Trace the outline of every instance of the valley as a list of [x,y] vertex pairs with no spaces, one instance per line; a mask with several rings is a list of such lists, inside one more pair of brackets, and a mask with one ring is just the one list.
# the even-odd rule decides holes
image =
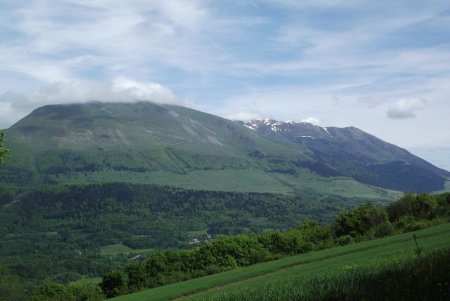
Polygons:
[[220,1],[205,0],[123,1],[52,0],[0,1],[0,301],[341,301],[450,300],[450,60],[450,1],[359,1],[337,0],[315,1],[275,0]]
[[[306,123],[282,122],[271,120],[236,122],[180,106],[160,105],[148,102],[126,103],[104,103],[93,102],[85,104],[53,105],[39,108],[5,131],[5,145],[11,150],[6,161],[0,167],[0,267],[20,280],[20,285],[31,292],[47,282],[80,285],[96,300],[103,295],[97,281],[112,271],[134,264],[141,264],[163,252],[193,251],[205,245],[214,244],[223,237],[264,237],[264,233],[280,233],[287,236],[296,227],[312,220],[325,227],[341,214],[368,204],[382,208],[403,197],[405,192],[444,192],[448,190],[449,173],[399,148],[355,128],[325,128]],[[416,222],[419,229],[444,222],[441,209],[435,221]],[[412,220],[394,221],[399,233],[410,231]],[[212,264],[192,273],[201,275],[208,270],[219,272],[223,269]],[[341,243],[337,233],[331,235],[327,247]],[[322,249],[320,244],[313,248],[309,245],[293,254]],[[271,250],[273,259],[292,253]],[[267,273],[277,275],[278,268],[254,276],[259,279]],[[368,239],[353,235],[345,243]],[[213,292],[229,285],[220,280]],[[282,264],[279,273],[290,268]],[[237,276],[235,285],[241,284],[241,276]],[[121,293],[132,292],[136,289],[131,287]]]

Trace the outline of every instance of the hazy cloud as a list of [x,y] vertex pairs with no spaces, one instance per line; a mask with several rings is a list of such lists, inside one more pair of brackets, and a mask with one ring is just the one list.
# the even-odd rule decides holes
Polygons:
[[154,102],[161,103],[175,103],[176,101],[175,96],[171,90],[165,87],[160,84],[152,82],[138,82],[134,80],[127,78],[123,77],[119,77],[114,79],[112,87],[112,91],[119,94],[119,95],[123,95],[125,99],[138,100],[150,100]]
[[358,102],[359,103],[366,105],[369,109],[375,108],[382,104],[386,102],[386,99],[378,98],[380,97],[370,96],[361,96],[363,97],[359,97]]
[[0,118],[1,122],[0,125],[0,129],[6,126],[7,125],[17,121],[18,116],[16,110],[12,107],[11,103],[5,102],[1,102],[0,100]]
[[316,125],[320,125],[321,122],[320,119],[319,119],[315,117],[310,117],[303,119],[300,121],[310,123]]
[[2,1],[0,12],[0,128],[9,126],[34,108],[49,103],[79,102],[88,100],[127,101],[150,98],[158,102],[183,104],[180,100],[187,100],[200,110],[234,119],[271,118],[279,120],[301,120],[313,115],[325,126],[356,126],[390,142],[406,147],[425,145],[448,147],[450,143],[449,129],[450,59],[449,1],[434,1],[404,0],[392,5],[392,1],[330,0],[251,0],[247,1],[175,0],[156,1],[134,0],[125,1],[55,0],[30,0],[26,1]]
[[50,104],[78,103],[92,101],[115,102],[124,102],[149,101],[166,104],[173,104],[190,105],[181,100],[177,99],[173,92],[166,87],[158,83],[152,82],[142,82],[129,78],[123,77],[119,77],[114,79],[111,83],[104,83],[96,81],[80,81],[56,82],[27,93],[20,93],[8,91],[0,96],[0,128],[5,127],[40,106]]
[[401,119],[414,118],[417,111],[422,110],[426,107],[426,101],[422,99],[401,99],[392,105],[391,105],[387,112],[387,116],[392,119]]
[[264,118],[258,113],[254,112],[237,112],[239,113],[228,114],[224,116],[226,119],[242,121],[246,121],[262,119]]
[[80,102],[92,101],[131,102],[142,100],[146,100],[161,103],[176,103],[177,99],[171,90],[158,83],[152,82],[141,82],[125,77],[119,77],[114,79],[111,83],[106,83],[95,81],[78,81],[76,80],[64,82],[57,82],[46,85],[37,90],[21,94],[20,93],[8,92],[0,96],[0,102],[13,102],[15,106],[26,105],[31,105]]

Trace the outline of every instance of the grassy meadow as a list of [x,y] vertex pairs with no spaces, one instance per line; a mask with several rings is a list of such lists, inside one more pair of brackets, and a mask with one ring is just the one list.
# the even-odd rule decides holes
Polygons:
[[401,192],[376,187],[358,182],[348,177],[322,177],[307,170],[298,171],[295,175],[276,173],[266,173],[257,169],[243,169],[239,170],[227,169],[225,170],[196,170],[183,173],[175,173],[164,171],[143,172],[123,171],[115,171],[111,170],[103,171],[73,173],[66,175],[53,175],[48,178],[57,182],[69,184],[105,183],[117,182],[164,185],[180,187],[186,189],[195,189],[217,191],[272,193],[291,195],[316,195],[320,190],[320,197],[327,197],[332,196],[346,198],[357,198],[363,200],[372,200],[386,202],[394,200],[402,196]]
[[[450,248],[450,223],[414,232],[324,250],[307,254],[288,257],[277,260],[191,280],[110,299],[116,301],[131,301],[182,300],[295,300],[303,298],[307,299],[317,293],[317,289],[323,292],[337,290],[344,290],[346,285],[350,285],[374,275],[392,272],[389,268],[394,267],[398,270],[404,270],[412,267],[413,263],[417,261],[416,245],[413,239],[413,233],[417,236],[422,258],[436,251]],[[385,291],[386,296],[390,293]]]
[[123,244],[114,244],[110,245],[104,246],[100,248],[100,254],[105,256],[107,255],[128,254],[148,254],[153,252],[153,249],[133,249]]

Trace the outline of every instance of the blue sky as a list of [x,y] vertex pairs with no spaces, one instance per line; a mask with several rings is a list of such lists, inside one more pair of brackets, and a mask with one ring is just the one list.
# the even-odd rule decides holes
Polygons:
[[45,104],[90,101],[133,101],[143,99],[184,105],[232,119],[272,118],[281,120],[310,121],[325,126],[356,126],[385,140],[406,148],[440,166],[450,170],[450,3],[446,1],[409,1],[305,0],[167,0],[163,1],[141,0],[118,1],[72,0],[0,0],[0,128],[6,128],[35,108]]

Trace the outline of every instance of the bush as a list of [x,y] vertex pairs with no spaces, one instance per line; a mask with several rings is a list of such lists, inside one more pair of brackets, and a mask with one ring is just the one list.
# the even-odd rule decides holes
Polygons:
[[375,225],[374,232],[374,236],[378,238],[381,237],[387,236],[393,234],[395,231],[395,227],[388,221],[387,221],[383,223],[376,226]]
[[103,276],[100,286],[102,290],[108,298],[124,294],[128,291],[128,274],[124,271],[120,270],[116,270],[108,273]]
[[387,216],[385,211],[374,207],[370,204],[366,204],[359,207],[353,208],[352,210],[344,212],[337,216],[334,226],[336,236],[349,235],[353,237],[363,236],[373,227],[379,224],[383,223],[387,221]]
[[46,280],[34,291],[31,300],[34,301],[76,301],[78,300],[76,296],[74,291],[70,290],[66,285],[52,281],[53,280]]
[[8,270],[2,269],[0,272],[0,300],[5,301],[18,301],[27,300],[24,291],[24,289],[20,283],[18,277],[12,274]]
[[288,254],[295,254],[304,253],[337,245],[347,245],[358,241],[387,236],[399,232],[413,231],[441,223],[448,218],[444,215],[430,220],[440,212],[449,212],[450,195],[436,198],[434,196],[405,194],[400,200],[390,205],[387,209],[374,207],[369,203],[340,214],[333,225],[323,226],[314,221],[307,220],[295,229],[283,232],[279,231],[265,232],[258,235],[241,235],[233,237],[220,237],[192,250],[157,252],[142,264],[133,265],[123,268],[121,272],[111,273],[104,276],[102,287],[107,296],[111,296],[137,290],[145,287],[150,288],[216,273],[242,266],[246,266],[272,259],[280,258]]
[[397,221],[404,216],[409,215],[414,217],[418,219],[429,219],[435,216],[435,211],[438,207],[438,203],[435,197],[431,195],[425,194],[421,194],[417,195],[415,194],[407,193],[400,199],[387,207],[387,211],[389,218],[391,222]]
[[427,220],[418,220],[414,217],[409,215],[407,216],[403,216],[398,220],[397,224],[397,228],[404,232],[410,232],[419,230],[430,226],[431,225],[431,221]]
[[67,287],[69,291],[72,295],[76,296],[76,300],[79,301],[96,301],[103,300],[105,299],[105,295],[103,293],[101,289],[98,285],[88,284],[72,284]]
[[349,235],[343,235],[335,238],[335,240],[337,244],[341,246],[353,243],[354,241],[353,237]]

